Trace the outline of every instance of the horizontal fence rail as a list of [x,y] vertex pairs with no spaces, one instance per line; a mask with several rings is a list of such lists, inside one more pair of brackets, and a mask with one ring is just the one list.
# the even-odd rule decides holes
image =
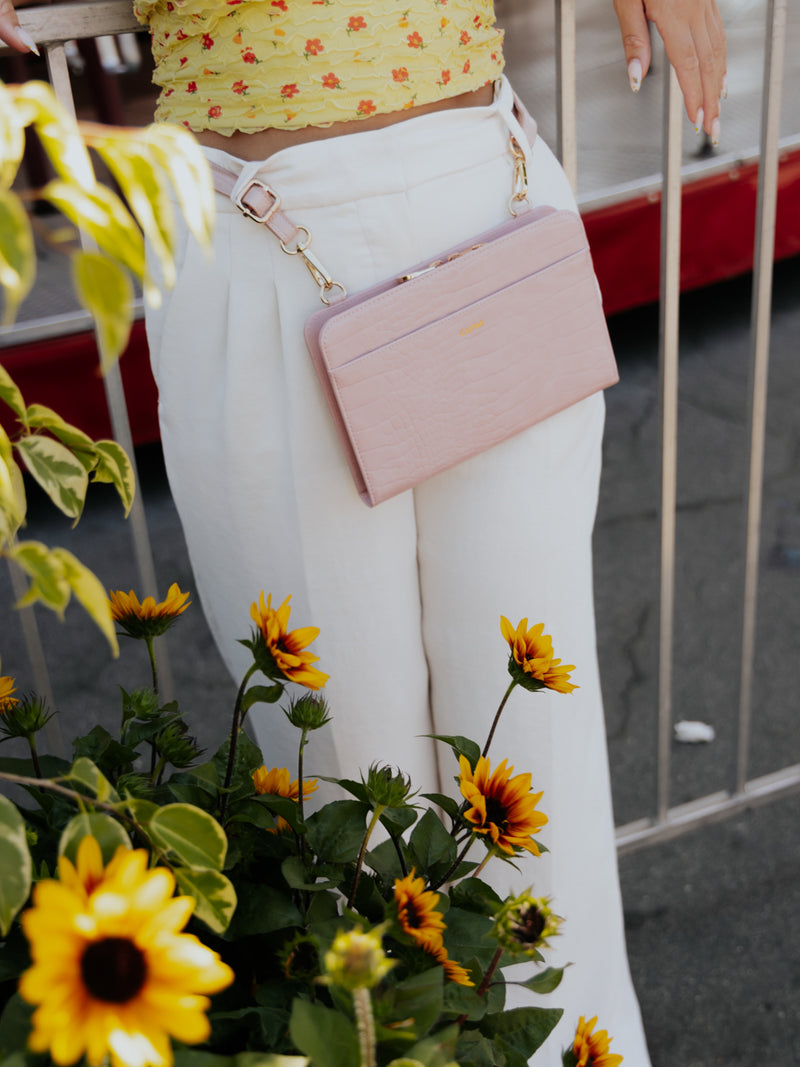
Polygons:
[[[672,698],[677,474],[680,229],[682,184],[700,170],[697,165],[681,168],[682,99],[674,73],[667,64],[665,74],[661,192],[661,279],[659,384],[661,420],[661,537],[658,706],[654,719],[658,748],[657,773],[654,785],[654,814],[617,828],[617,845],[620,855],[676,837],[700,825],[708,824],[800,789],[800,763],[757,778],[748,779],[748,759],[752,718],[752,694],[764,453],[778,163],[780,150],[779,127],[788,0],[768,0],[752,306],[751,347],[750,452],[746,500],[746,532],[737,759],[731,775],[731,788],[670,807],[670,750],[672,735]],[[75,112],[64,44],[68,40],[129,32],[141,29],[131,11],[130,0],[103,0],[21,9],[20,22],[46,53],[51,81],[63,103]],[[575,189],[578,163],[576,79],[576,0],[556,0],[557,145],[560,158]],[[131,517],[133,538],[142,587],[156,593],[155,571],[143,506],[139,496]],[[116,437],[134,455],[119,371],[107,377],[107,398]],[[27,608],[22,620],[38,690],[46,694],[51,689],[32,611]],[[655,191],[654,179],[647,179],[611,193],[607,200]],[[733,158],[719,160],[718,167],[731,166]]]

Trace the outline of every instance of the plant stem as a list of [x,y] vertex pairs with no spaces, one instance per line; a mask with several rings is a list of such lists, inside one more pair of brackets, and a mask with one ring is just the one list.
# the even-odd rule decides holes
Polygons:
[[35,772],[38,778],[42,778],[42,772],[35,741],[35,734],[32,732],[27,735],[27,739]]
[[[480,998],[485,995],[491,983],[492,978],[503,954],[503,947],[498,947],[486,971],[476,992]],[[456,1021],[457,1025],[461,1025],[467,1020],[467,1015],[463,1013]]]
[[465,847],[442,878],[434,885],[432,884],[429,888],[433,891],[437,890],[448,881],[451,876],[458,868],[472,845],[475,837],[471,836]]
[[147,649],[151,667],[152,677],[152,687],[157,697],[158,693],[158,672],[154,649],[154,643],[152,635],[145,636],[145,642]]
[[220,817],[224,816],[227,803],[227,793],[232,779],[235,762],[235,757],[238,740],[238,735],[241,729],[243,717],[241,707],[247,683],[252,675],[258,669],[254,663],[246,673],[241,683],[235,701],[229,743],[229,754],[223,790],[219,798]]
[[495,714],[490,731],[482,752],[482,756],[486,757],[497,726],[502,712],[511,693],[518,683],[513,678],[505,693]]
[[493,850],[489,850],[484,858],[476,869],[472,873],[471,877],[477,877],[482,871],[486,865],[495,853]]
[[304,751],[307,742],[308,730],[305,726],[302,730],[298,756],[298,784],[299,788],[298,799],[298,806],[301,823],[304,819],[303,773]]
[[353,884],[347,903],[348,908],[352,908],[355,895],[360,878],[364,857],[369,839],[382,813],[385,809],[385,805],[377,805],[365,834],[358,857]]
[[367,988],[358,988],[353,990],[353,998],[361,1058],[360,1063],[362,1067],[375,1067],[376,1061],[376,1040],[370,992]]

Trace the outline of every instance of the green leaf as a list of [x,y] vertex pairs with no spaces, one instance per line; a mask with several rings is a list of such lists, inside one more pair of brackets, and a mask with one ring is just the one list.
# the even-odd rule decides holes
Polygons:
[[227,838],[221,825],[208,813],[192,805],[177,803],[162,807],[150,820],[149,832],[155,842],[165,849],[183,865],[192,868],[221,870],[224,864],[227,848]]
[[17,603],[17,607],[27,606],[40,600],[61,617],[69,601],[71,593],[69,585],[64,576],[61,563],[46,546],[38,542],[28,541],[17,543],[7,554],[19,564],[31,580],[31,584],[25,594]]
[[271,686],[255,685],[250,687],[243,696],[241,705],[242,713],[246,712],[252,706],[257,703],[275,703],[280,699],[284,691],[284,686],[280,684]]
[[25,823],[16,806],[9,800],[0,794],[0,936],[6,937],[16,915],[25,903],[30,892],[32,876],[32,862],[26,839]]
[[[288,886],[292,889],[313,892],[318,892],[329,889],[336,889],[340,882],[336,879],[328,879],[320,878],[313,882],[300,856],[294,855],[284,860],[281,866],[281,871]],[[315,873],[320,874],[319,867]]]
[[57,547],[52,550],[52,556],[61,562],[64,576],[72,592],[104,635],[115,658],[119,655],[119,648],[110,604],[104,587],[94,573],[85,566],[68,550]]
[[54,180],[47,184],[40,194],[90,236],[100,249],[126,267],[137,277],[143,279],[145,271],[144,241],[141,232],[118,196],[105,186],[97,185],[90,190],[83,190],[62,181]]
[[[68,449],[83,451],[90,453],[94,453],[94,443],[88,435],[76,427],[68,423],[59,415],[47,406],[39,404],[31,404],[25,411],[27,425],[31,428],[50,430]],[[95,462],[91,461],[86,469],[91,469]]]
[[555,990],[560,984],[562,980],[565,968],[560,968],[548,967],[533,976],[521,984],[526,988],[534,992],[542,994],[547,994]]
[[66,856],[71,862],[75,863],[80,842],[85,836],[92,836],[96,838],[100,847],[104,864],[108,863],[113,857],[118,847],[132,848],[130,839],[120,823],[105,812],[96,812],[80,813],[72,818],[63,830],[59,841],[58,854]]
[[241,880],[237,882],[238,904],[228,936],[235,941],[241,938],[292,928],[299,928],[303,926],[303,917],[287,893],[283,893],[267,885],[248,883]]
[[394,986],[387,989],[385,996],[381,997],[380,1013],[381,1021],[413,1019],[411,1028],[418,1039],[424,1036],[436,1022],[442,1012],[444,980],[444,971],[439,965],[406,979]]
[[491,886],[477,878],[467,878],[452,886],[449,892],[451,904],[467,911],[476,912],[486,916],[493,917],[503,905],[503,901]]
[[91,759],[81,756],[73,764],[68,776],[69,780],[85,787],[89,791],[89,795],[94,796],[98,801],[116,803],[121,799],[111,784]]
[[215,217],[215,199],[210,169],[197,141],[185,129],[167,124],[154,124],[147,128],[145,134],[159,164],[169,175],[182,212],[191,233],[200,244],[208,245],[211,239]]
[[493,923],[488,917],[451,906],[447,913],[447,929],[445,933],[445,945],[452,957],[463,963],[469,958],[476,957],[484,969],[489,965],[497,946],[491,934]]
[[6,86],[0,83],[0,188],[9,189],[13,183],[24,155],[25,147],[24,127],[25,120],[19,108],[15,106],[14,95]]
[[446,830],[438,816],[429,808],[413,829],[409,842],[415,866],[421,871],[431,871],[437,864],[450,866],[456,858],[457,851],[455,842],[451,834]]
[[14,458],[10,441],[2,425],[0,425],[0,546],[3,541],[11,542],[25,519],[26,511],[26,497],[22,474]]
[[15,446],[28,470],[57,507],[69,517],[78,520],[82,511],[88,485],[88,476],[84,467],[71,451],[59,442],[49,437],[34,435],[17,440]]
[[460,735],[438,735],[432,734],[427,736],[445,743],[450,746],[457,758],[461,755],[465,756],[473,770],[480,756],[480,748],[477,743],[467,738]]
[[95,443],[97,465],[93,477],[94,481],[113,484],[117,491],[125,509],[125,518],[129,514],[135,495],[135,480],[132,464],[126,452],[117,442],[109,440],[100,440]]
[[33,80],[14,87],[15,103],[24,111],[26,123],[32,123],[55,169],[65,180],[85,188],[91,188],[95,183],[95,177],[90,158],[74,118],[59,101],[50,85],[43,81]]
[[326,805],[307,820],[308,837],[311,847],[321,862],[339,863],[351,861],[355,861],[366,831],[366,819],[369,812],[369,806],[358,801],[338,800]]
[[[31,1018],[35,1007],[26,1003],[18,993],[14,993],[9,999],[0,1018],[0,1054],[14,1050],[25,1050],[31,1029]],[[17,1051],[8,1058],[16,1064],[16,1057],[21,1056],[25,1064],[24,1051]],[[3,1067],[10,1061],[5,1060]]]
[[427,799],[440,808],[448,815],[452,818],[457,818],[460,810],[460,803],[453,798],[445,794],[437,793],[423,793],[423,798]]
[[527,1061],[545,1041],[560,1019],[563,1013],[562,1009],[548,1009],[533,1007],[522,1007],[487,1016],[479,1025],[480,1032],[495,1042],[501,1050],[505,1048],[512,1050]]
[[73,286],[81,306],[91,313],[95,324],[101,367],[104,373],[115,363],[126,347],[134,317],[133,301],[134,291],[129,275],[121,266],[107,255],[96,252],[76,251],[71,258]]
[[23,398],[19,389],[9,374],[1,364],[0,366],[0,400],[4,401],[12,410],[19,420],[25,423],[26,419],[26,410]]
[[29,219],[17,195],[9,190],[0,188],[0,283],[5,291],[5,304],[2,325],[8,327],[14,320],[19,306],[31,290],[36,274],[36,258],[32,232]]
[[314,1067],[360,1067],[360,1056],[358,1038],[354,1025],[343,1015],[322,1005],[296,999],[293,1004],[290,1022],[290,1035],[294,1045],[309,1057]]
[[182,893],[192,897],[196,900],[195,916],[209,927],[214,933],[221,934],[227,930],[237,905],[237,898],[235,888],[228,878],[217,870],[176,868],[174,873]]
[[128,746],[122,745],[104,728],[97,723],[89,733],[76,739],[73,743],[74,758],[86,757],[98,766],[102,772],[108,776],[122,770],[130,770],[132,762],[138,757],[136,750]]

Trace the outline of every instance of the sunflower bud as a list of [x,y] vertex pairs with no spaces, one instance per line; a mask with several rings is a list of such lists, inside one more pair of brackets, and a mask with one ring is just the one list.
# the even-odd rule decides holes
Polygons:
[[113,620],[118,623],[126,635],[138,639],[150,640],[165,633],[190,604],[189,593],[181,593],[177,583],[172,583],[164,600],[157,603],[153,596],[146,597],[141,603],[132,589],[127,595],[121,591],[110,591],[109,599]]
[[174,767],[179,769],[189,767],[202,753],[194,738],[188,735],[186,725],[180,719],[171,723],[156,735],[155,740],[156,749],[163,758]]
[[157,693],[151,688],[138,688],[129,693],[122,689],[123,700],[122,704],[123,724],[132,719],[146,721],[156,718],[160,712],[158,697]]
[[549,939],[560,933],[559,927],[564,921],[549,908],[550,898],[537,898],[527,891],[517,897],[508,898],[495,919],[494,934],[499,944],[513,954],[539,957],[539,950],[549,947]]
[[358,926],[356,929],[338,934],[329,950],[325,953],[324,962],[326,976],[323,980],[330,984],[335,984],[351,991],[361,988],[372,988],[380,982],[396,963],[387,957],[382,947],[381,938],[383,927],[379,927],[369,931],[364,931]]
[[283,971],[287,979],[300,982],[307,982],[315,980],[320,975],[320,963],[318,947],[315,940],[307,935],[297,934],[288,944],[280,955]]
[[0,676],[0,715],[3,715],[18,704],[18,699],[12,695],[16,691],[15,680],[8,676]]
[[5,705],[0,712],[0,732],[7,738],[17,737],[29,739],[45,726],[54,713],[48,713],[44,699],[34,694],[18,699],[6,696]]
[[362,781],[366,788],[368,801],[373,809],[377,808],[398,807],[404,804],[411,792],[411,780],[403,775],[399,770],[395,772],[389,765],[380,766],[373,764],[369,769],[366,780],[362,777]]
[[308,732],[319,729],[329,722],[328,705],[324,698],[310,693],[306,693],[291,702],[290,706],[284,712],[290,723],[297,728]]

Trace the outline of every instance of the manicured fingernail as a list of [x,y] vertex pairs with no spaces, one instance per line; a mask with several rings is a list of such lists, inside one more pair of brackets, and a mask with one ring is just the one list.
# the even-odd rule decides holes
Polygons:
[[724,74],[722,81],[722,86],[721,97],[723,100],[728,98],[728,83],[727,74]]
[[695,133],[700,134],[703,128],[704,118],[704,108],[699,108],[696,115],[695,122]]
[[28,32],[20,27],[16,27],[16,34],[18,39],[29,51],[33,52],[36,56],[40,55],[39,49],[33,39]]
[[711,135],[712,145],[715,147],[719,145],[721,132],[720,120],[718,118],[713,121]]
[[638,58],[634,58],[629,63],[627,69],[630,87],[635,94],[640,90],[642,78],[642,66],[641,62]]

